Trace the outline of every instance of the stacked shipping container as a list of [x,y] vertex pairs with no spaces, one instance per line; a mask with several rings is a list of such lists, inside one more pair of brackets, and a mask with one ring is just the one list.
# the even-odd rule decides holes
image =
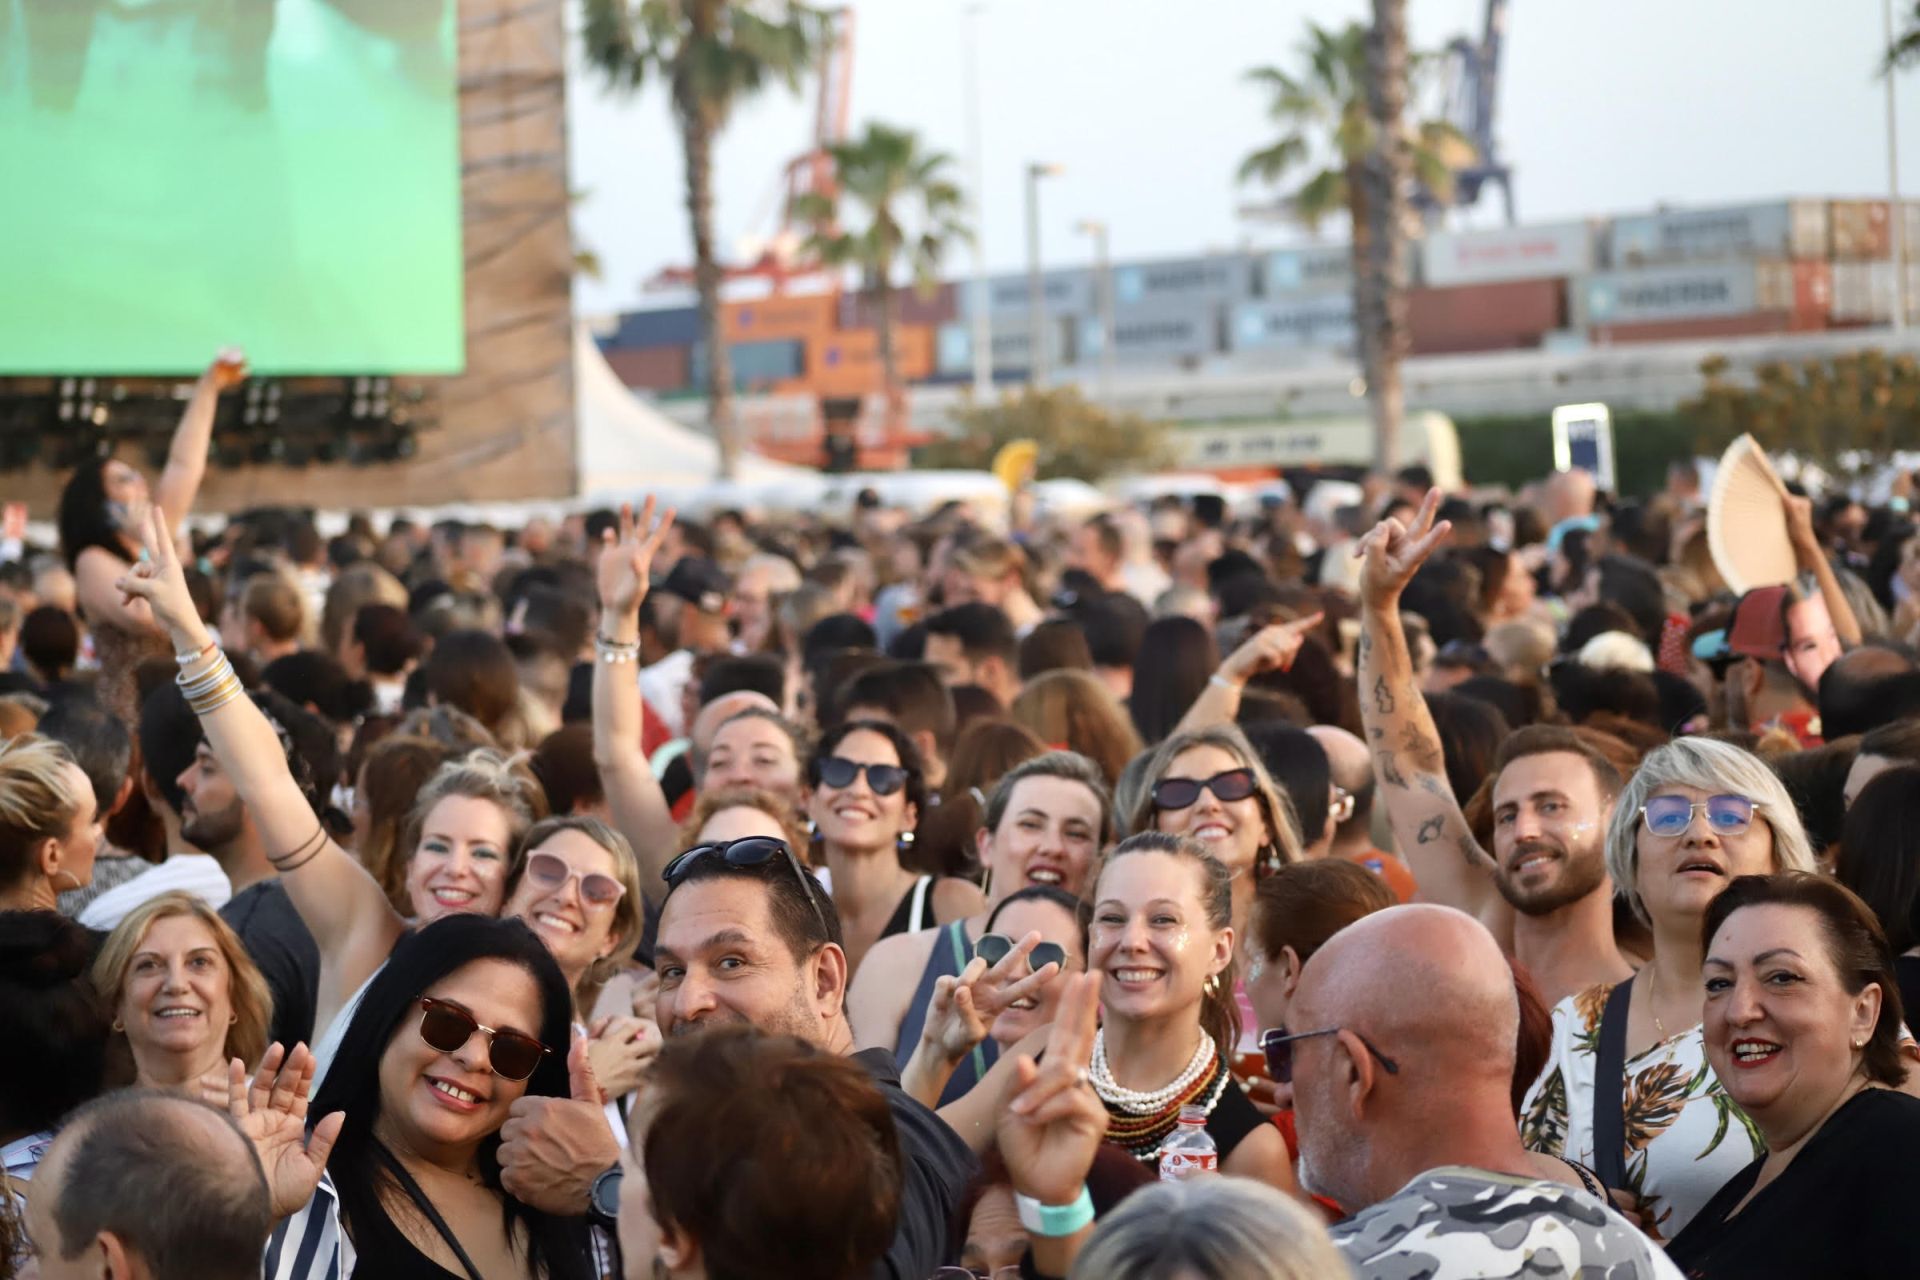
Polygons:
[[[1893,309],[1892,213],[1886,201],[1793,199],[1481,231],[1433,232],[1417,248],[1408,312],[1414,353],[1435,354],[1724,337],[1887,322]],[[1122,371],[1200,369],[1216,357],[1282,358],[1291,353],[1351,353],[1355,341],[1350,255],[1342,244],[1116,263],[1107,277],[1086,268],[1052,269],[1041,276],[1047,365],[1063,376],[1090,380],[1109,360]],[[739,388],[822,396],[865,395],[882,389],[874,307],[866,295],[822,293],[724,303],[721,318]],[[966,379],[973,372],[975,285],[969,280],[928,291],[898,290],[893,307],[898,369],[906,382]],[[615,371],[632,386],[658,392],[699,391],[706,365],[696,311],[683,308],[625,314],[602,344]],[[1029,277],[1012,272],[989,279],[984,290],[996,379],[1021,379],[1033,363]],[[1920,208],[1920,202],[1902,209],[1909,319],[1920,320]],[[1110,287],[1113,326],[1110,339],[1102,303]]]

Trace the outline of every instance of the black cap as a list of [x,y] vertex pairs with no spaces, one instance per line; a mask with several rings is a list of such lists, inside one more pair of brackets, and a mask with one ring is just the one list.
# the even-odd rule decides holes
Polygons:
[[683,556],[658,586],[658,590],[680,598],[703,612],[717,614],[725,611],[729,602],[731,583],[725,572],[712,561],[697,557]]

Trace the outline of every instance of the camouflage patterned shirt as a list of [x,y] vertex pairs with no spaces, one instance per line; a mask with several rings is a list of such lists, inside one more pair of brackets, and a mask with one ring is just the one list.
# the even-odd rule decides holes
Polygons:
[[1332,1228],[1333,1241],[1353,1267],[1357,1280],[1501,1280],[1506,1277],[1551,1280],[1680,1280],[1680,1273],[1661,1250],[1621,1216],[1580,1191],[1553,1182],[1522,1179],[1467,1167],[1447,1166],[1422,1174],[1391,1198],[1371,1206]]

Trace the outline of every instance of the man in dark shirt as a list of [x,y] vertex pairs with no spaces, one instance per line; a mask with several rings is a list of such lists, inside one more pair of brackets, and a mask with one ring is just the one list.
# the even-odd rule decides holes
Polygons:
[[[660,987],[656,1016],[666,1036],[691,1034],[712,1026],[746,1024],[770,1033],[791,1034],[859,1062],[885,1094],[897,1127],[902,1159],[901,1210],[894,1242],[873,1274],[880,1280],[920,1280],[956,1259],[959,1249],[949,1230],[954,1209],[978,1165],[969,1148],[937,1115],[902,1090],[892,1057],[885,1049],[858,1053],[843,1007],[849,978],[838,916],[829,897],[789,853],[778,847],[766,860],[739,866],[715,851],[679,868],[662,907],[655,958]],[[521,1201],[552,1213],[583,1213],[593,1177],[617,1163],[618,1152],[600,1107],[582,1100],[526,1097],[514,1103],[499,1148],[503,1185]],[[753,1135],[737,1135],[744,1148]]]
[[277,879],[269,879],[241,890],[220,909],[219,915],[232,927],[265,979],[274,1001],[269,1040],[291,1048],[296,1044],[312,1042],[320,958],[315,940]]

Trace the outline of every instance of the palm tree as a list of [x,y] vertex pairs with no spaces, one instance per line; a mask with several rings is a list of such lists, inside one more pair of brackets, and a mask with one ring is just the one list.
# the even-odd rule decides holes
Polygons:
[[1390,468],[1396,460],[1403,395],[1399,365],[1407,349],[1405,305],[1409,178],[1416,178],[1444,204],[1451,196],[1455,169],[1473,158],[1473,147],[1455,127],[1442,120],[1422,120],[1409,131],[1400,125],[1411,70],[1423,61],[1407,52],[1404,0],[1375,0],[1376,13],[1385,19],[1371,28],[1356,22],[1336,31],[1309,21],[1298,72],[1267,65],[1250,72],[1248,78],[1271,90],[1270,117],[1284,127],[1282,137],[1243,160],[1239,180],[1275,183],[1326,158],[1287,198],[1296,217],[1313,229],[1334,213],[1346,212],[1351,223],[1354,308],[1360,358],[1374,422],[1376,464]]
[[[863,136],[826,148],[834,163],[838,195],[808,194],[795,202],[795,216],[814,225],[807,244],[826,264],[859,268],[863,289],[873,300],[884,385],[892,407],[901,394],[893,332],[893,280],[903,258],[917,288],[927,290],[935,283],[942,256],[954,242],[970,238],[970,231],[961,218],[964,202],[960,188],[946,176],[952,159],[944,153],[925,149],[916,133],[869,121]],[[864,225],[851,231],[840,226],[845,201],[864,211]]]
[[819,8],[794,0],[585,0],[584,45],[587,61],[604,75],[610,88],[630,95],[651,76],[665,81],[681,137],[701,328],[707,350],[707,418],[718,448],[720,476],[731,479],[736,471],[738,448],[733,419],[732,372],[720,320],[721,269],[714,250],[712,156],[715,141],[737,103],[778,79],[797,92],[801,74],[811,67],[825,40],[827,17]]

